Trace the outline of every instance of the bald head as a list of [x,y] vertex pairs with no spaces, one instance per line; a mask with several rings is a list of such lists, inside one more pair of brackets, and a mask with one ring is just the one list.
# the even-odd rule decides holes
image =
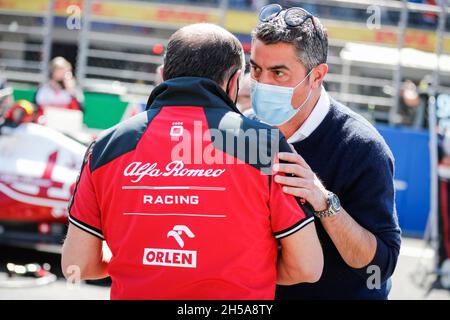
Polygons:
[[164,79],[167,80],[180,77],[191,76],[208,78],[214,81],[221,86],[237,71],[244,67],[244,58],[242,45],[236,37],[226,30],[218,26],[211,24],[202,23],[187,26],[180,29],[171,36],[168,44],[164,61]]

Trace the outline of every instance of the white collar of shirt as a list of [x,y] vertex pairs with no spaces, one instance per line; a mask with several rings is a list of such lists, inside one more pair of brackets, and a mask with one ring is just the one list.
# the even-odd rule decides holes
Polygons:
[[309,116],[296,132],[287,140],[290,143],[294,143],[305,139],[310,136],[315,129],[320,125],[326,116],[329,111],[330,107],[330,99],[323,85],[321,89],[321,94],[319,99],[313,110]]

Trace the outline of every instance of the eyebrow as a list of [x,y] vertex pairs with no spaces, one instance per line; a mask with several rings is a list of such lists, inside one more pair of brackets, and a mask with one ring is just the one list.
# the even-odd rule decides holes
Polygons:
[[261,68],[254,60],[250,59],[250,64],[256,67]]
[[271,70],[275,70],[282,69],[288,70],[290,69],[286,66],[284,65],[274,65],[276,66],[272,66],[267,69]]
[[[286,65],[275,65],[270,67],[267,69],[272,71],[274,70],[278,70],[281,69],[290,70]],[[261,69],[261,68],[256,62],[251,59],[250,60],[250,64]]]

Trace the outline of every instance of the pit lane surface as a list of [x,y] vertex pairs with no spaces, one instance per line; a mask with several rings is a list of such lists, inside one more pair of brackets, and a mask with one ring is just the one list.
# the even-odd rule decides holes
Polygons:
[[[23,264],[32,262],[43,263],[49,263],[51,266],[51,272],[57,275],[58,279],[50,284],[42,286],[38,286],[23,288],[10,288],[0,287],[0,300],[9,299],[13,300],[20,299],[25,299],[64,300],[68,299],[93,300],[102,300],[109,299],[109,285],[108,281],[84,282],[78,285],[67,284],[60,270],[60,255],[56,253],[41,252],[35,250],[5,246],[0,246],[0,282],[6,278],[6,263],[11,262],[18,264]],[[431,270],[433,263],[433,252],[429,249],[424,249],[424,245],[423,241],[418,239],[403,238],[402,249],[397,268],[393,277],[393,284],[390,299],[427,299],[450,300],[450,291],[440,288],[436,288],[430,289],[435,279],[434,275],[427,275],[426,271]]]

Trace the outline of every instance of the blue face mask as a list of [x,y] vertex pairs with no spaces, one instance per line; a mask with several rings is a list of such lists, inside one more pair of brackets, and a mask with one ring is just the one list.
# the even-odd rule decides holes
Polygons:
[[274,126],[279,126],[287,122],[295,116],[309,100],[312,91],[311,88],[306,99],[298,108],[294,108],[291,104],[291,102],[295,89],[300,85],[308,78],[312,71],[312,69],[301,82],[294,87],[286,87],[264,84],[252,79],[251,88],[251,97],[252,107],[256,115],[263,121]]

